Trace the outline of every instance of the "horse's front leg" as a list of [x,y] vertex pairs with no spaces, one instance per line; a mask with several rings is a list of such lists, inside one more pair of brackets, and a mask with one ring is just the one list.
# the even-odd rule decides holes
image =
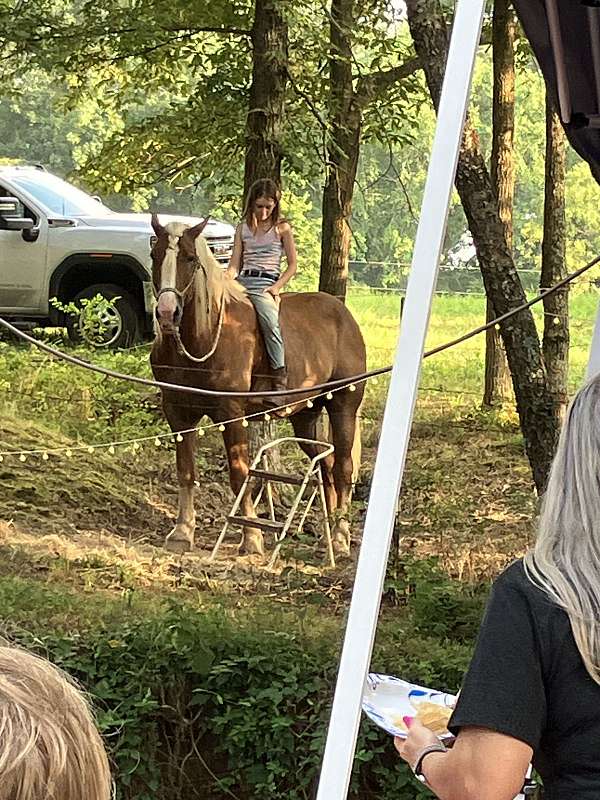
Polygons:
[[182,441],[176,443],[176,462],[179,487],[179,507],[176,525],[167,537],[165,543],[168,550],[178,553],[190,552],[194,544],[194,538],[196,519],[194,504],[195,467],[195,453],[197,438],[196,430],[191,432],[182,434]]
[[[240,422],[233,422],[226,426],[223,437],[229,463],[230,483],[233,492],[237,496],[248,474],[249,468],[249,454],[247,430]],[[264,555],[264,542],[261,530],[251,526],[245,526],[243,530],[242,540],[240,546],[240,552],[247,554],[257,554]],[[239,506],[239,515],[246,517],[257,517],[251,493],[251,485],[250,481]]]

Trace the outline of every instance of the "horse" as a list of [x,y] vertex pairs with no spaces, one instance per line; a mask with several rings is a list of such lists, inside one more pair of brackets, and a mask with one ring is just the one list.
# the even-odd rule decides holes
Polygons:
[[[153,285],[156,296],[155,337],[149,360],[155,378],[170,383],[225,392],[265,391],[264,376],[269,374],[266,352],[253,306],[241,285],[225,273],[212,254],[202,233],[208,219],[192,227],[174,221],[163,227],[156,213],[151,216],[156,239],[151,252]],[[352,454],[364,384],[349,385],[324,397],[309,390],[317,384],[350,378],[367,370],[365,346],[360,329],[346,306],[334,296],[318,292],[286,293],[281,295],[280,319],[285,348],[289,388],[306,388],[308,393],[281,399],[293,403],[289,417],[297,438],[317,440],[317,422],[324,407],[329,417],[334,453],[321,462],[327,509],[331,520],[334,547],[339,552],[347,552],[350,531],[348,518],[352,487],[353,467]],[[222,432],[228,463],[231,489],[236,496],[249,472],[248,430],[244,415],[270,409],[264,399],[226,396],[209,397],[162,388],[162,408],[172,432],[194,429],[205,414],[215,425],[227,421]],[[194,504],[196,429],[176,436],[176,462],[179,491],[179,504],[176,524],[166,538],[166,549],[182,554],[194,546],[195,520]],[[264,555],[262,531],[250,525],[243,528],[240,553]],[[240,507],[244,517],[257,517],[249,485]],[[311,459],[320,451],[317,445],[303,443],[301,447]]]

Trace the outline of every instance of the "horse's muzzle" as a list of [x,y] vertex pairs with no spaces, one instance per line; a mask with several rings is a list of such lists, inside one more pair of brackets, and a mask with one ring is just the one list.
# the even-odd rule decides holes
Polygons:
[[180,300],[179,293],[175,291],[165,290],[159,294],[155,310],[155,315],[160,328],[163,333],[173,333],[177,331],[182,317],[182,304]]

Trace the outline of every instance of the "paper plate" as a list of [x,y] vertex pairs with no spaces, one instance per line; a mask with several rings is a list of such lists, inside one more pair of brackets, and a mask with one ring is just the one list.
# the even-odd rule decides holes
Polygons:
[[[407,733],[402,726],[402,716],[415,717],[420,702],[427,701],[452,709],[456,700],[456,696],[410,683],[396,677],[371,673],[367,677],[363,694],[362,707],[366,715],[380,727],[393,736],[406,737]],[[452,735],[447,732],[439,738],[448,738]]]

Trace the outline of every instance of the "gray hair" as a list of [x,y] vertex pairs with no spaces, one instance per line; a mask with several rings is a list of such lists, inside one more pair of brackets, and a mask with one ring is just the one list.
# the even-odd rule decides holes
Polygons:
[[530,580],[539,587],[568,614],[575,641],[588,673],[596,683],[600,684],[600,375],[590,380],[576,395],[570,405],[560,438],[542,503],[536,543],[524,560],[526,572]]

